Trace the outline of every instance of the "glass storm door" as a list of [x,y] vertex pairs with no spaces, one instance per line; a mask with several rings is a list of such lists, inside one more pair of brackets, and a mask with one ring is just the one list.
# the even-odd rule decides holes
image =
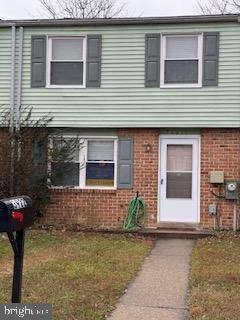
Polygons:
[[160,205],[160,222],[181,222],[198,223],[198,189],[199,167],[199,142],[198,138],[161,138],[161,148],[160,153],[161,157],[160,162],[160,197],[159,201]]

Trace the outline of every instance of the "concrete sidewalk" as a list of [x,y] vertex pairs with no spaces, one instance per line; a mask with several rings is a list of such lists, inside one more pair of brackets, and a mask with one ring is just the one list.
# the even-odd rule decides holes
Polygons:
[[108,320],[183,320],[187,319],[187,305],[188,283],[190,257],[194,243],[193,240],[164,239],[157,242],[149,257],[147,257],[142,268],[118,303],[117,307]]

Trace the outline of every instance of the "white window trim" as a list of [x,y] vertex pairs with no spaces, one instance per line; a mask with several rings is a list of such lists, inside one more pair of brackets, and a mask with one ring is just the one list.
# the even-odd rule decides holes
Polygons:
[[[117,173],[118,159],[117,155],[118,149],[118,137],[114,136],[81,136],[80,139],[84,139],[85,140],[83,146],[83,147],[79,152],[79,163],[86,163],[87,159],[87,145],[88,145],[87,141],[90,140],[97,140],[104,141],[109,140],[114,142],[114,165],[115,163],[114,172],[114,186],[86,186],[86,169],[82,168],[80,169],[79,178],[79,186],[71,186],[73,187],[65,186],[50,186],[51,189],[70,189],[68,188],[75,189],[81,189],[92,190],[90,189],[97,190],[95,189],[102,190],[116,190],[117,188]],[[51,148],[53,145],[53,139],[58,137],[53,135],[48,139],[50,140],[49,145]],[[50,156],[48,162],[48,168],[50,176],[51,174],[51,161]],[[66,135],[62,137],[66,139],[69,138],[76,138],[76,136]]]
[[[187,34],[181,33],[183,34],[177,33],[179,34],[162,34],[161,37],[161,51],[160,72],[160,88],[197,88],[202,87],[202,65],[203,45],[203,34],[201,33],[197,33]],[[165,84],[164,81],[165,66],[166,50],[166,37],[177,37],[177,36],[181,37],[182,36],[197,36],[198,38],[198,83],[194,84],[186,84],[188,83],[180,84]],[[181,59],[174,59],[177,60],[183,60]]]
[[[46,88],[86,88],[86,48],[86,37],[84,36],[70,36],[72,37],[66,36],[48,36],[47,39],[47,48],[46,53],[47,51],[46,68]],[[63,40],[70,39],[83,39],[83,84],[81,85],[53,85],[50,83],[51,73],[52,50],[52,40],[54,40],[55,39],[65,39]],[[81,60],[65,60],[66,62],[70,61],[72,62],[76,61],[78,62]]]

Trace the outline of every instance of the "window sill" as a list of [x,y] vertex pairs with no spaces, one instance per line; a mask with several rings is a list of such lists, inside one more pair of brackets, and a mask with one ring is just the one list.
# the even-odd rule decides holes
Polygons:
[[66,89],[64,88],[71,89],[84,89],[87,87],[84,85],[48,85],[44,88],[49,89]]
[[103,189],[97,188],[88,188],[70,187],[52,187],[49,189],[53,192],[60,193],[86,193],[91,194],[96,193],[115,194],[117,190],[116,188],[101,188]]
[[190,88],[202,88],[202,84],[161,84],[160,87],[160,89],[172,89],[181,88],[185,88],[189,89]]

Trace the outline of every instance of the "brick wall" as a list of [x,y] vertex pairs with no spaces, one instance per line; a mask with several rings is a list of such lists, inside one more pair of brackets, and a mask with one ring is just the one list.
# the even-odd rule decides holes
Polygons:
[[[118,137],[132,137],[134,150],[134,184],[132,190],[83,190],[65,189],[53,190],[51,198],[51,203],[46,212],[46,217],[47,221],[60,221],[77,222],[85,226],[108,228],[118,228],[122,227],[127,210],[129,200],[139,191],[140,196],[146,201],[147,207],[147,217],[145,225],[153,227],[156,223],[158,176],[158,159],[159,129],[118,129]],[[146,152],[146,145],[151,144],[151,152]]]
[[[208,213],[208,204],[218,204],[218,221],[220,228],[232,228],[233,224],[233,200],[218,199],[211,193],[210,188],[216,193],[223,193],[223,188],[219,189],[210,184],[209,176],[209,172],[215,170],[224,171],[224,177],[227,179],[240,179],[240,129],[202,129],[201,132],[201,223],[204,228],[212,227],[213,222]],[[239,203],[238,205],[238,215],[240,212]]]
[[[156,226],[157,218],[158,167],[159,129],[118,129],[118,136],[134,137],[134,186],[132,190],[81,190],[63,189],[52,191],[51,203],[46,213],[46,217],[48,221],[61,221],[76,222],[85,226],[111,228],[121,228],[127,211],[127,206],[130,199],[139,191],[141,196],[146,201],[147,207],[147,214],[146,227]],[[217,200],[212,194],[210,190],[209,172],[213,170],[224,170],[225,178],[240,179],[240,131],[237,129],[202,129],[201,134],[201,224],[204,228],[212,228],[212,219],[208,213],[208,205],[214,203],[218,203],[219,215],[219,227],[228,228],[232,227],[233,219],[233,202],[229,200]],[[146,152],[146,145],[151,144],[151,152]],[[215,192],[219,191],[215,188]]]

